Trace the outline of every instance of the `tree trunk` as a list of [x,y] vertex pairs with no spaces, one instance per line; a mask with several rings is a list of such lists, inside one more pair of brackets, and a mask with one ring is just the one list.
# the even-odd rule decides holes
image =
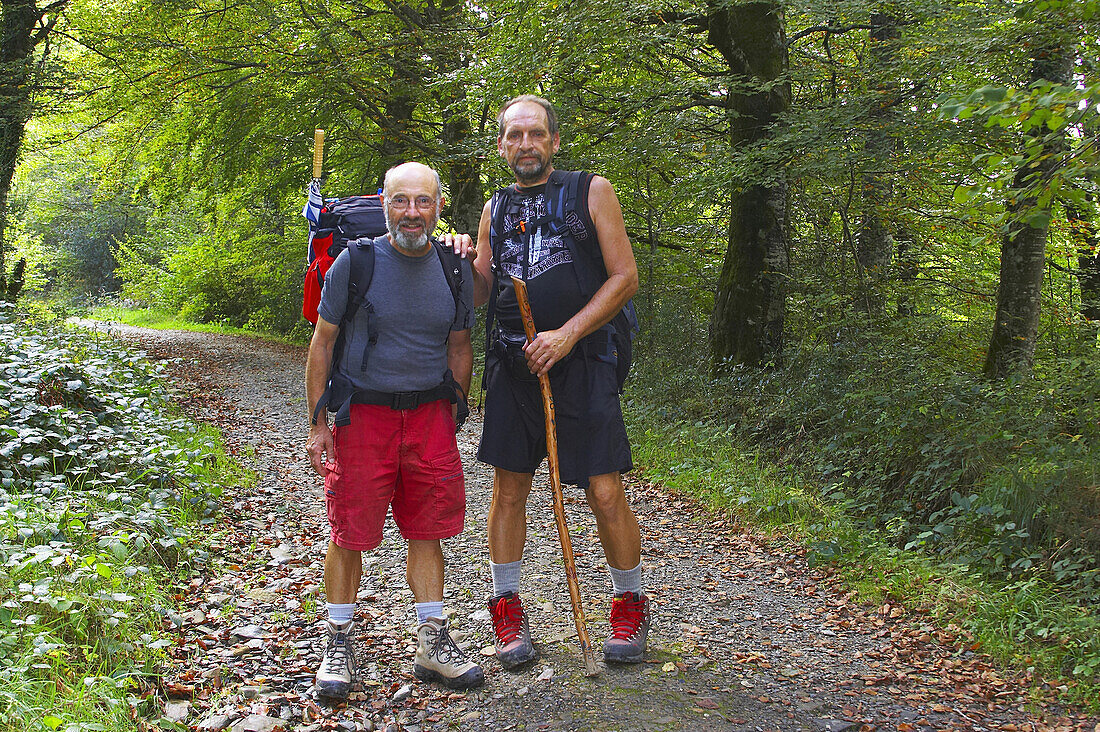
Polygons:
[[6,266],[8,197],[17,164],[25,127],[31,113],[32,71],[32,55],[36,42],[34,31],[41,14],[34,0],[3,0],[0,21],[0,299],[7,299],[8,287]]
[[[1014,373],[1029,370],[1033,363],[1041,306],[1041,286],[1045,271],[1045,247],[1049,224],[1027,214],[1037,212],[1037,190],[1056,163],[1062,140],[1061,136],[1052,134],[1045,137],[1042,154],[1033,160],[1025,161],[1017,171],[1009,197],[1008,209],[1009,217],[1008,229],[1002,239],[1000,276],[995,320],[984,368],[985,376],[992,378],[1004,378]],[[1072,56],[1070,47],[1049,43],[1038,47],[1032,63],[1031,82],[1045,80],[1059,84],[1071,84]],[[1043,136],[1040,128],[1031,134],[1035,137]],[[1044,212],[1049,213],[1049,203]]]
[[904,226],[899,226],[896,237],[897,249],[899,293],[897,301],[897,316],[902,317],[908,317],[914,315],[915,311],[911,298],[911,289],[919,270],[916,256],[913,250],[914,243],[911,238],[911,234],[908,228]]
[[[774,182],[762,183],[749,180],[730,180],[731,212],[725,259],[718,283],[710,329],[711,353],[716,371],[730,364],[760,365],[779,357],[783,344],[788,266],[787,183],[781,178]],[[758,0],[737,4],[711,0],[708,7],[708,41],[721,53],[729,66],[732,90],[728,96],[731,147],[736,148],[760,143],[771,134],[771,127],[789,106],[790,86],[784,79],[787,69],[787,49],[779,3],[768,0]]]
[[[1093,198],[1088,196],[1088,209],[1082,209],[1072,205],[1066,205],[1066,210],[1074,241],[1077,257],[1077,274],[1081,296],[1081,317],[1100,326],[1100,229],[1095,221],[1096,213]],[[1095,338],[1095,327],[1092,336]]]
[[899,32],[897,18],[883,13],[872,13],[870,20],[870,61],[871,91],[874,95],[868,115],[868,127],[865,140],[868,170],[861,175],[861,192],[863,215],[856,241],[858,266],[862,272],[863,304],[867,312],[880,314],[884,310],[886,299],[883,287],[888,277],[893,251],[893,238],[884,213],[893,196],[893,182],[889,173],[897,145],[891,126],[891,119],[894,97],[889,81],[889,68],[895,56]]
[[442,141],[445,148],[446,168],[444,172],[450,195],[446,213],[451,224],[458,233],[467,233],[476,238],[482,210],[483,198],[480,176],[480,164],[477,155],[469,147],[477,143],[472,134],[472,125],[466,109],[466,100],[460,91],[460,97],[441,110],[444,120],[442,128]]

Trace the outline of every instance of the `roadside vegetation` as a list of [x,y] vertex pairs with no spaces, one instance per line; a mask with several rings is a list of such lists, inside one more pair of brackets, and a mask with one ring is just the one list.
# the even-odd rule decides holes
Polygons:
[[867,324],[834,330],[829,341],[806,342],[787,351],[783,368],[737,369],[717,378],[704,377],[705,364],[687,364],[661,372],[645,365],[627,393],[635,462],[648,478],[700,497],[743,522],[805,545],[810,566],[834,562],[865,600],[889,598],[955,623],[970,632],[983,651],[1060,689],[1067,697],[1100,709],[1100,403],[1100,360],[1094,348],[1044,357],[1037,376],[994,382],[944,366],[944,330],[911,330],[918,324],[910,320],[907,347],[899,336]]
[[307,344],[312,333],[303,319],[301,326],[283,332],[259,331],[243,327],[234,326],[223,321],[205,322],[195,322],[176,312],[160,308],[150,308],[134,307],[112,298],[102,298],[100,302],[87,310],[88,316],[92,319],[106,322],[116,322],[131,326],[159,330],[184,330],[207,333],[217,333],[250,337],[260,337],[286,343]]
[[170,406],[160,368],[100,337],[31,318],[9,306],[0,306],[0,565],[0,716],[9,730],[112,730],[132,727],[135,716],[159,717],[154,693],[165,649],[173,645],[167,611],[173,604],[170,589],[208,561],[197,535],[212,526],[221,487],[244,477],[227,459],[219,434],[178,415]]

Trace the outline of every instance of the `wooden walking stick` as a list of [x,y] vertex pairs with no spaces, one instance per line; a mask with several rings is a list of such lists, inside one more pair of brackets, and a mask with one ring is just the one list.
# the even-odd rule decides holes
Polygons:
[[[587,677],[599,674],[587,629],[569,531],[566,523],[563,494],[559,472],[554,404],[548,375],[539,375],[539,381],[544,411],[548,460],[555,517],[562,551],[573,614],[581,650],[585,663]],[[516,295],[528,341],[534,341],[536,332],[525,283],[518,278],[512,277]]]

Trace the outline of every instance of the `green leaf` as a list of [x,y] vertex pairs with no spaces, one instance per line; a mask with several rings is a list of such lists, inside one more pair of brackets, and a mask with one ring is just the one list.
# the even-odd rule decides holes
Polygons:
[[977,90],[981,97],[988,102],[1000,102],[1004,100],[1008,92],[1007,88],[996,86],[986,86]]
[[1024,216],[1024,223],[1030,227],[1036,229],[1044,229],[1050,226],[1051,216],[1049,212],[1043,211],[1034,211]]
[[57,730],[64,722],[64,720],[54,716],[48,715],[42,718],[42,723],[51,730]]

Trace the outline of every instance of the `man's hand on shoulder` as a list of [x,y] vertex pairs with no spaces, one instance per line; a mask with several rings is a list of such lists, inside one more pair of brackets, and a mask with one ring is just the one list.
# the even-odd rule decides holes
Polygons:
[[445,246],[451,248],[454,252],[462,257],[472,261],[476,258],[477,250],[473,240],[469,234],[446,233],[439,237],[440,242]]
[[306,447],[312,468],[323,477],[327,477],[328,473],[337,471],[334,453],[334,443],[332,433],[327,424],[316,424],[311,427]]

